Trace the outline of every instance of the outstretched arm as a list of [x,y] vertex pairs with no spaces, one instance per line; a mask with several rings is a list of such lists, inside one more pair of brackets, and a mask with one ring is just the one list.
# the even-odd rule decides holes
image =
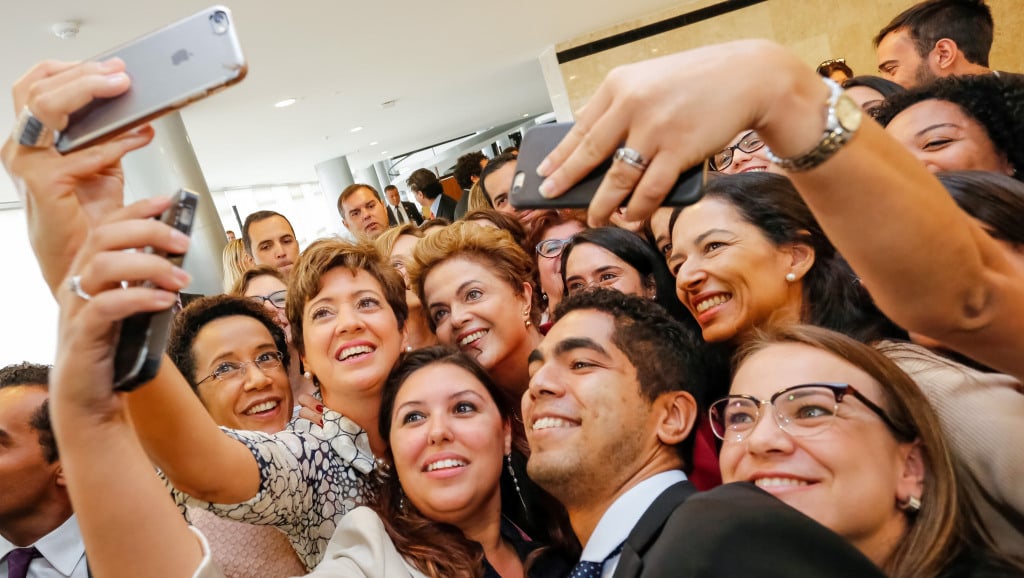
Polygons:
[[[883,311],[901,325],[934,338],[974,358],[1021,377],[1024,370],[1024,267],[1018,264],[953,202],[941,185],[915,158],[867,117],[857,135],[840,152],[814,170],[789,175],[831,239],[861,277]],[[627,216],[632,220],[649,215],[660,203],[680,172],[720,149],[739,131],[754,127],[773,151],[781,157],[795,157],[812,149],[822,137],[828,91],[819,77],[796,56],[772,42],[757,40],[710,46],[614,69],[579,115],[575,127],[539,168],[548,178],[541,191],[556,197],[614,152],[621,142],[643,154],[651,163],[643,173],[623,163],[614,163],[590,206],[591,220],[602,223],[632,190]]]

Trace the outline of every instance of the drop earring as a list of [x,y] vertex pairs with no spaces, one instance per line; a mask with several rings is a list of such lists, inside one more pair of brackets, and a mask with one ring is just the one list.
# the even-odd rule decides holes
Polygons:
[[524,509],[524,513],[529,517],[529,509],[526,504],[524,499],[512,464],[511,453],[505,455],[507,466],[507,468],[513,482],[515,490]]
[[786,274],[785,278],[787,282],[792,283],[796,281],[797,277],[795,273],[789,272],[791,273]]

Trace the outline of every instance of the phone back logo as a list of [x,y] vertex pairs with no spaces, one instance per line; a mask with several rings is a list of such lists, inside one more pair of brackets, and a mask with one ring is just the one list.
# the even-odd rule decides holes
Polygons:
[[172,54],[172,64],[176,66],[188,60],[190,56],[189,52],[185,49],[180,49]]

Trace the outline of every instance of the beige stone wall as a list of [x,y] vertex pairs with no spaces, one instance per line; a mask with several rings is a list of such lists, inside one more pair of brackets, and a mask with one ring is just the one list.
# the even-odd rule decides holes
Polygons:
[[[609,70],[619,65],[715,43],[744,38],[768,38],[789,46],[812,67],[827,58],[844,57],[856,74],[876,74],[876,63],[872,38],[894,16],[918,0],[767,0],[769,1],[561,65],[572,109],[576,110],[586,102]],[[989,0],[996,23],[996,32],[991,59],[993,68],[1024,73],[1024,3],[1020,0]],[[558,44],[555,50],[560,51],[717,3],[722,0],[688,0],[671,10],[593,33]]]

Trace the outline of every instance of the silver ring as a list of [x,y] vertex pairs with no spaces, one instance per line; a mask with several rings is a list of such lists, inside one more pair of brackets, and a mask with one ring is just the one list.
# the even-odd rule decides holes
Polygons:
[[646,170],[649,164],[648,160],[644,158],[642,154],[638,151],[629,147],[622,147],[617,149],[614,155],[614,160],[621,161],[630,166],[642,172]]
[[22,110],[18,117],[17,122],[12,133],[12,137],[21,145],[34,148],[49,148],[54,144],[59,136],[58,131],[46,127],[32,112],[26,104]]
[[93,296],[84,291],[81,286],[81,275],[72,276],[69,282],[69,289],[82,299],[88,302]]

